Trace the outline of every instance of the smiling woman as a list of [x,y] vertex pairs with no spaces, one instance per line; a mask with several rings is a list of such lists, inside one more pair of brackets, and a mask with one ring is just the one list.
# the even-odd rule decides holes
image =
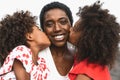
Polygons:
[[[1,0],[0,3],[0,20],[7,14],[11,14],[17,10],[28,10],[32,12],[32,14],[37,15],[35,16],[39,16],[39,14],[43,6],[48,3],[55,1],[55,0],[30,0],[32,1],[28,0],[11,0],[13,1],[9,0]],[[88,5],[98,0],[56,0],[57,1],[64,3],[69,6],[73,14],[74,21],[75,23],[78,18],[76,15],[77,10],[78,12],[78,7],[81,6],[81,7],[85,5]],[[119,6],[120,6],[118,1],[112,0],[101,0],[101,2],[104,2],[103,8],[106,8],[110,10],[110,13],[114,14],[117,18],[117,21],[120,22],[120,11]],[[120,71],[119,67],[115,67],[119,65],[120,65],[120,61],[118,61],[119,59],[118,57],[118,60],[117,60],[114,68],[112,69],[111,74],[113,76],[113,80],[119,80],[120,78],[116,79],[118,76],[119,78]],[[39,20],[37,20],[38,25],[39,24]],[[120,57],[120,55],[117,56]],[[61,37],[63,36],[58,36]],[[120,48],[120,43],[119,46]]]

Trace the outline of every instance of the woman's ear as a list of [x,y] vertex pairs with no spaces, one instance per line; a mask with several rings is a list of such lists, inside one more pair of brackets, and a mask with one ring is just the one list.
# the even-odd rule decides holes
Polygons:
[[32,34],[31,33],[27,33],[26,36],[27,40],[33,40]]
[[70,27],[70,31],[74,30],[73,29],[73,27]]
[[70,32],[72,28],[73,27],[70,27]]

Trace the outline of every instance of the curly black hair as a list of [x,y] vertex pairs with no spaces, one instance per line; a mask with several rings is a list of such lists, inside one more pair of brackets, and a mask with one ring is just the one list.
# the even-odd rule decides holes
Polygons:
[[29,46],[28,42],[27,44],[26,33],[31,33],[33,30],[33,26],[36,25],[36,21],[37,17],[36,16],[32,16],[30,12],[28,11],[24,12],[26,11],[20,10],[22,11],[17,11],[14,13],[12,14],[14,15],[9,15],[7,14],[0,22],[1,26],[0,24],[0,55],[2,58],[1,62],[2,64],[4,60],[7,56],[11,50],[17,46],[21,45],[25,45],[29,47]]
[[72,26],[73,22],[73,20],[72,13],[69,7],[62,3],[58,2],[52,2],[48,4],[43,7],[41,11],[39,16],[41,28],[44,30],[44,21],[45,13],[50,10],[53,9],[57,8],[63,10],[65,12],[68,17]]
[[80,34],[79,40],[76,45],[78,49],[77,58],[78,62],[79,61],[83,60],[87,58],[88,59],[88,63],[95,63],[99,64],[103,66],[106,65],[110,65],[108,66],[112,67],[116,56],[116,54],[118,50],[118,46],[120,38],[120,34],[119,36],[120,30],[120,26],[118,22],[117,24],[116,17],[112,14],[110,14],[108,9],[103,9],[100,7],[104,4],[99,3],[101,2],[100,1],[96,2],[92,5],[83,7],[84,8],[80,8],[78,13],[77,14],[80,18],[75,26],[74,30],[78,32],[79,30]]

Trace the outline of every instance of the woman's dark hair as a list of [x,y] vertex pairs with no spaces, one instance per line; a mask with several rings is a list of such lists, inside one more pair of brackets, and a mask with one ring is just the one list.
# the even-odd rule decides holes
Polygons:
[[57,8],[63,10],[66,14],[68,17],[72,26],[73,22],[73,20],[72,13],[69,7],[62,3],[58,2],[52,2],[48,4],[43,7],[40,13],[40,17],[39,15],[40,20],[40,24],[42,29],[44,30],[44,24],[43,26],[44,22],[45,13],[50,10],[53,9]]
[[79,24],[78,22],[74,29],[76,29],[76,31],[80,31],[81,35],[77,44],[76,45],[78,49],[77,58],[79,61],[83,60],[87,58],[88,59],[88,63],[96,63],[104,66],[105,65],[109,65],[111,68],[113,64],[116,56],[116,54],[118,50],[118,46],[120,38],[120,34],[119,36],[120,30],[120,25],[117,23],[116,18],[114,15],[110,14],[108,9],[103,9],[101,8],[102,4],[101,5],[99,0],[98,2],[97,2],[90,6],[86,6],[82,8],[80,8],[79,12],[76,14],[80,17]]
[[23,10],[19,11],[16,12],[12,14],[14,15],[6,15],[5,18],[3,18],[0,22],[1,26],[0,24],[0,55],[2,59],[1,58],[2,62],[1,60],[2,64],[4,60],[7,56],[11,50],[17,46],[21,45],[25,45],[29,47],[29,46],[28,42],[27,44],[26,33],[30,33],[34,30],[33,29],[32,27],[37,24],[35,23],[37,22],[35,22],[37,18],[35,16],[31,16],[30,12],[28,11],[24,12]]

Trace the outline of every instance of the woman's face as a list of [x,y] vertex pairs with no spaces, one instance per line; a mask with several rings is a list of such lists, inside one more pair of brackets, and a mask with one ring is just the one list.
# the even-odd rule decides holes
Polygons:
[[69,35],[69,33],[71,25],[68,17],[64,11],[60,9],[56,8],[57,9],[52,9],[46,12],[44,22],[44,30],[47,35],[49,38],[52,44],[56,46],[60,47],[65,45],[68,39]]
[[81,31],[77,30],[79,26],[79,22],[81,21],[77,21],[74,26],[75,27],[71,27],[69,37],[69,43],[70,41],[73,45],[77,44],[78,40],[79,41],[80,36],[80,32]]

